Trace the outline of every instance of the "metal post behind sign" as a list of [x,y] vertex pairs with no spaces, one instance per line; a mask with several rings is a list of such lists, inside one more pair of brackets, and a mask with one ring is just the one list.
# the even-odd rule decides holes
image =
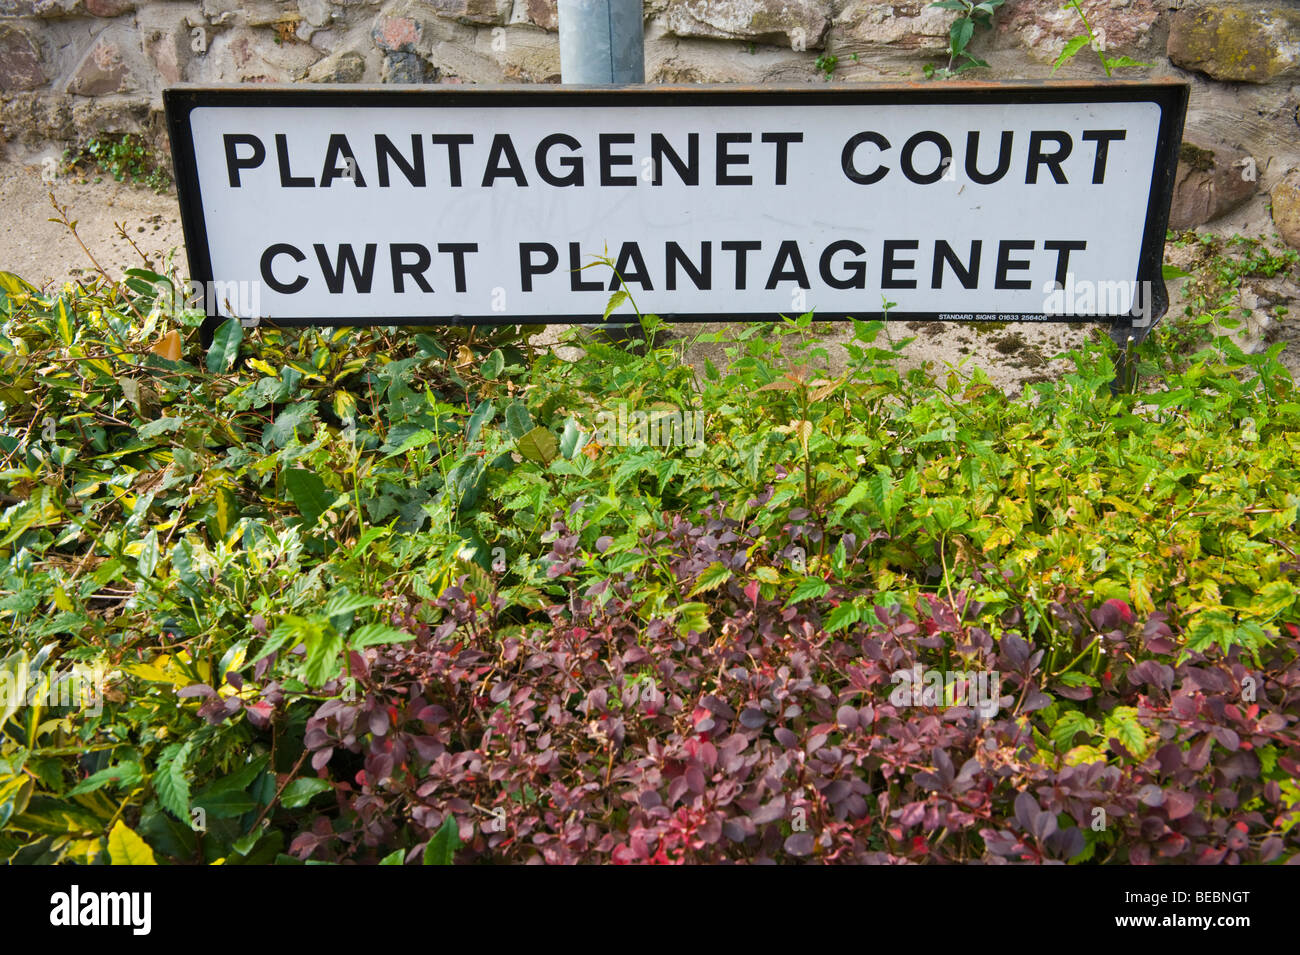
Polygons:
[[558,0],[558,17],[562,78],[564,84],[598,85],[644,83],[644,53],[642,0]]

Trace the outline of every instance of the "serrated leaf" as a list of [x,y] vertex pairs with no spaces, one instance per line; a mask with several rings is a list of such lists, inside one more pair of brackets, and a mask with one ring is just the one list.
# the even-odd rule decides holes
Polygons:
[[1049,734],[1058,752],[1063,753],[1068,750],[1076,734],[1082,732],[1094,737],[1097,731],[1097,725],[1095,721],[1078,710],[1067,710],[1056,722]]
[[185,774],[185,768],[193,743],[187,742],[183,744],[172,744],[166,748],[155,770],[152,782],[160,804],[182,822],[188,823],[190,818],[190,788],[188,779]]
[[333,592],[327,599],[323,611],[324,615],[330,618],[368,608],[374,606],[380,602],[378,598],[342,592]]
[[861,621],[864,615],[863,611],[853,602],[845,601],[833,610],[827,617],[824,623],[824,629],[829,633],[837,632]]
[[1061,53],[1053,64],[1052,71],[1055,72],[1085,46],[1089,43],[1089,37],[1085,35],[1074,37],[1066,43]]
[[614,310],[620,306],[628,297],[628,292],[624,289],[620,288],[613,293],[608,301],[601,320],[607,320]]
[[340,655],[344,644],[343,637],[332,627],[322,627],[316,635],[307,642],[307,656],[304,668],[304,678],[308,685],[318,687],[328,682],[337,675],[340,665]]
[[714,590],[733,577],[732,570],[716,560],[700,574],[694,587],[687,595],[691,597],[703,592]]
[[108,836],[108,852],[112,865],[158,865],[152,850],[144,840],[119,819],[114,825]]
[[405,642],[415,639],[415,634],[384,624],[366,624],[354,631],[349,641],[354,649],[360,649],[369,646]]
[[820,577],[808,576],[799,583],[785,604],[786,608],[803,600],[820,598],[829,592],[830,586],[828,582]]

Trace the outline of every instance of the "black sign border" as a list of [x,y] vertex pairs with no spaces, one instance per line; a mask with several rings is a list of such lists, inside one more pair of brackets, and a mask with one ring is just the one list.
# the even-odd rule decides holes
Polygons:
[[[824,86],[665,85],[603,86],[506,85],[182,84],[164,89],[163,98],[191,279],[206,287],[213,277],[190,121],[190,111],[200,107],[337,107],[381,105],[385,107],[444,108],[583,106],[761,105],[766,106],[1122,102],[1154,102],[1161,112],[1137,276],[1138,287],[1152,289],[1151,325],[1167,312],[1168,298],[1162,274],[1164,244],[1190,90],[1183,80],[1093,82],[1035,81],[828,84]],[[491,315],[419,316],[389,320],[366,317],[283,317],[263,320],[269,327],[507,326],[531,324],[601,324],[603,315]],[[962,318],[940,318],[947,313],[883,311],[874,306],[866,312],[816,312],[817,321],[871,320],[912,321],[1039,322],[1111,325],[1114,330],[1133,329],[1131,316],[1050,316],[1043,313],[964,313]],[[771,322],[778,313],[661,313],[666,323]],[[201,330],[205,344],[224,317],[209,313]]]

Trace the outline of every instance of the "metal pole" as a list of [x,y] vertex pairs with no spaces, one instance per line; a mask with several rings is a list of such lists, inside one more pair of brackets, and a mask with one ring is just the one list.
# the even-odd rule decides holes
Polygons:
[[644,44],[642,0],[557,0],[562,77],[564,84],[598,85],[644,83]]
[[[637,84],[644,82],[644,40],[642,0],[557,0],[562,79],[563,84],[590,85]],[[602,335],[612,342],[623,343],[640,333],[639,325],[612,322],[604,324],[584,326],[588,331]]]

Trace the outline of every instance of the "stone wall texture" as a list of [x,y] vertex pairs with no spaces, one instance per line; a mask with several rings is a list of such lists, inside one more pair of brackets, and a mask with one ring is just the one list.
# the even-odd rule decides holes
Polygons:
[[[0,0],[0,141],[18,149],[77,144],[100,132],[139,132],[164,145],[160,91],[174,83],[558,83],[560,64],[555,0],[10,0]],[[1084,7],[1109,56],[1127,55],[1150,66],[1120,71],[1125,78],[1177,76],[1191,81],[1192,97],[1174,212],[1175,226],[1196,227],[1265,193],[1273,193],[1283,236],[1297,243],[1295,183],[1300,180],[1300,0],[1084,0]],[[647,82],[768,84],[923,80],[923,67],[944,65],[949,26],[955,15],[921,0],[645,0]],[[969,79],[1045,79],[1066,42],[1080,32],[1077,17],[1057,0],[1006,0],[990,30],[977,32],[970,49],[992,67],[964,74]],[[1098,57],[1085,48],[1056,76],[1104,80]]]

